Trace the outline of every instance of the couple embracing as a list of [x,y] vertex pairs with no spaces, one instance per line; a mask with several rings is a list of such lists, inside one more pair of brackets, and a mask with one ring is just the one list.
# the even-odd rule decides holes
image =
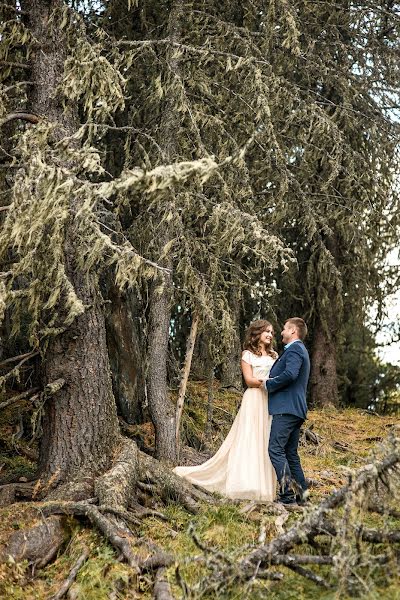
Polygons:
[[[300,428],[307,415],[306,392],[310,369],[309,355],[303,341],[307,334],[307,327],[303,319],[295,317],[287,320],[281,333],[284,346],[283,352],[279,357],[272,347],[274,333],[271,323],[265,320],[259,320],[251,323],[246,333],[241,363],[243,375],[247,386],[239,411],[227,436],[215,455],[201,465],[192,467],[175,467],[174,472],[192,483],[234,499],[250,499],[260,501],[272,501],[276,499],[283,504],[303,504],[308,494],[307,485],[298,454]],[[277,480],[279,492],[276,497]]]

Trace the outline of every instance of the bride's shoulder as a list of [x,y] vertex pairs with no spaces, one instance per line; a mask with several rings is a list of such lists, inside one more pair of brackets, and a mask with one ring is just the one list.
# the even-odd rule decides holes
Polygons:
[[255,356],[250,350],[243,350],[242,355],[242,359],[243,361],[249,363],[247,364],[252,364],[253,361]]

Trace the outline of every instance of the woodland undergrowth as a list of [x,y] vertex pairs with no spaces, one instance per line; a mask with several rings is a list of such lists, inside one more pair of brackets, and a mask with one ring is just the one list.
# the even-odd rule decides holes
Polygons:
[[[301,447],[302,460],[312,484],[311,502],[309,506],[288,512],[270,504],[224,502],[219,498],[211,505],[202,504],[197,514],[190,513],[172,499],[169,503],[159,497],[136,524],[128,524],[134,534],[131,544],[134,554],[144,565],[156,549],[169,557],[164,568],[160,570],[161,584],[165,585],[170,598],[261,598],[268,594],[272,599],[311,598],[331,599],[355,597],[393,599],[398,597],[398,571],[400,531],[398,462],[378,473],[368,464],[383,464],[386,458],[399,452],[399,434],[396,416],[384,417],[355,409],[310,411]],[[43,568],[28,561],[5,560],[0,569],[0,596],[11,600],[55,598],[76,565],[78,569],[64,597],[90,600],[164,597],[157,594],[151,569],[138,572],[126,563],[99,531],[84,519],[65,516],[63,522],[64,540],[51,561]],[[204,445],[207,388],[203,383],[190,382],[182,431],[193,447],[185,446],[181,460],[191,463],[203,461],[217,448],[229,428],[240,400],[240,394],[219,390],[216,383],[212,439]],[[35,472],[35,442],[28,443],[19,432],[24,419],[24,399],[18,405],[10,407],[3,412],[0,430],[2,481],[19,479],[22,485]],[[0,546],[4,548],[11,535],[44,520],[48,503],[32,502],[16,502],[1,509]],[[133,438],[143,450],[150,451],[154,442],[152,425],[144,424],[140,426],[124,426],[124,434]],[[316,516],[324,502],[332,505]],[[330,500],[346,489],[342,499]],[[292,535],[292,543],[284,540]],[[268,557],[262,553],[270,548]]]

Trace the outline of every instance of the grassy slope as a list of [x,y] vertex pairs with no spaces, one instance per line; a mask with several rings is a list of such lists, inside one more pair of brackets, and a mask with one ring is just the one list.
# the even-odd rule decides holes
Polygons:
[[[203,568],[193,559],[199,552],[187,532],[190,522],[203,543],[238,557],[257,541],[262,528],[268,541],[277,534],[275,518],[266,514],[266,510],[260,505],[244,514],[241,510],[248,502],[205,509],[194,517],[173,504],[163,510],[170,518],[170,523],[163,523],[153,518],[144,519],[139,534],[174,554],[184,577],[191,584],[195,584]],[[65,552],[54,562],[31,577],[26,565],[4,565],[0,567],[0,598],[30,600],[47,598],[58,589],[85,545],[90,548],[90,558],[80,572],[74,587],[79,600],[106,600],[114,589],[129,576],[129,568],[117,561],[114,551],[95,532],[86,530],[71,519],[72,537]],[[313,503],[346,481],[346,468],[355,468],[362,464],[375,444],[387,434],[396,421],[396,417],[378,417],[359,411],[348,409],[343,411],[310,411],[308,425],[323,438],[319,446],[307,445],[301,448],[302,459],[307,476],[315,480],[317,486],[313,488]],[[270,598],[274,600],[309,599],[333,599],[338,597],[335,593],[322,591],[317,586],[284,569],[285,581],[277,583],[261,582],[251,586],[243,586],[229,593],[225,598]],[[185,411],[184,428],[191,439],[202,440],[205,421],[207,393],[205,385],[190,383],[188,391],[188,403]],[[228,430],[240,400],[240,395],[215,390],[215,399],[212,450],[218,446]],[[1,509],[0,544],[15,530],[26,526],[41,516],[33,505],[18,504]],[[389,582],[376,576],[376,587],[368,592],[364,591],[360,597],[367,599],[400,600],[399,581],[395,576]],[[21,476],[29,474],[35,466],[28,459],[14,454],[3,445],[3,455],[0,460],[4,472],[13,472]],[[121,594],[116,598],[151,598],[151,584],[149,578],[143,577],[129,585],[129,592]],[[16,416],[10,411],[4,413],[0,437],[10,439]],[[147,426],[143,428],[147,443],[151,438],[151,429]],[[370,525],[380,527],[380,517],[371,517]],[[344,450],[334,450],[331,442],[340,442]],[[168,570],[169,579],[174,583],[174,566]],[[294,513],[284,527],[290,525],[298,516]],[[146,552],[140,546],[138,552]],[[179,589],[174,587],[179,598]]]

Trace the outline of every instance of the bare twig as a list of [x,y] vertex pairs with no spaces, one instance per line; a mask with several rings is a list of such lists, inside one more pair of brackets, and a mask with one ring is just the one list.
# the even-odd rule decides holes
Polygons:
[[9,358],[5,360],[0,363],[0,370],[9,364],[10,364],[14,362],[27,359],[37,355],[40,352],[36,351],[30,351],[30,352]]
[[24,63],[9,61],[0,60],[0,65],[6,66],[17,67],[15,68],[29,69],[31,68],[29,64],[28,63]]
[[20,112],[13,112],[15,113],[10,113],[3,118],[0,122],[0,127],[12,121],[17,120],[23,120],[33,124],[37,124],[41,118],[37,115],[32,113]]
[[12,397],[5,401],[1,403],[0,404],[0,410],[5,408],[10,405],[14,403],[27,398],[33,395],[34,396],[41,389],[37,387],[36,387],[25,391],[20,394],[12,396]]

